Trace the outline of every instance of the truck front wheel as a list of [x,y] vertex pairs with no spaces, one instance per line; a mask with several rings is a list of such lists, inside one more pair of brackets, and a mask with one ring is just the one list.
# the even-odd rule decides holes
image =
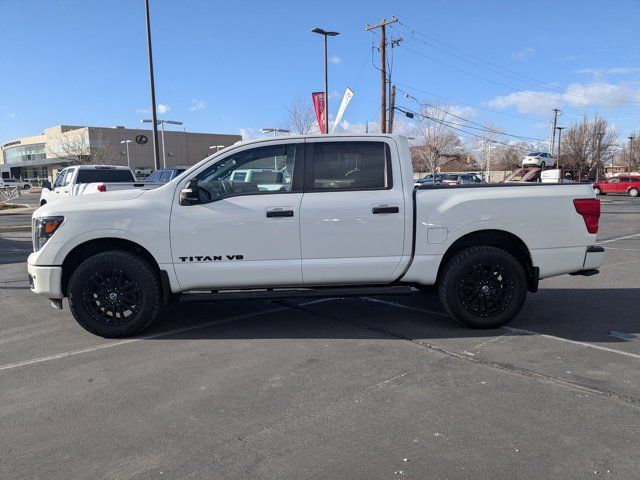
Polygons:
[[527,294],[527,281],[524,269],[517,259],[504,250],[489,246],[473,246],[456,253],[445,265],[439,285],[439,294],[441,302],[449,314],[464,324],[477,328],[496,328],[509,322],[521,309]]
[[160,282],[153,268],[142,258],[136,254],[124,251],[108,251],[93,255],[80,264],[71,276],[68,287],[68,297],[70,309],[75,319],[83,328],[102,337],[113,338],[133,335],[143,330],[153,321],[160,311],[162,303]]

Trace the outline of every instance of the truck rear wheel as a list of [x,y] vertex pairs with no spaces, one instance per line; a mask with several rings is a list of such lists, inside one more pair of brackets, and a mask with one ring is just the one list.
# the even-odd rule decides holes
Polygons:
[[439,285],[439,294],[441,302],[449,314],[464,324],[477,328],[496,328],[509,322],[521,309],[527,294],[527,281],[524,269],[517,259],[504,250],[489,246],[473,246],[455,254],[444,267]]
[[143,259],[137,255],[126,251],[107,251],[92,256],[80,264],[71,276],[68,287],[68,297],[70,309],[77,322],[88,331],[102,337],[113,338],[133,335],[145,329],[156,317],[160,311],[162,303],[160,281],[152,267]]

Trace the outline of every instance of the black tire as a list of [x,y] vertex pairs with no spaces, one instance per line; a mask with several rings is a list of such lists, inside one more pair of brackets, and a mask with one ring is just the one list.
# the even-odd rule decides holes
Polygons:
[[417,284],[413,286],[420,291],[420,292],[430,294],[437,293],[438,290],[436,285],[425,285]]
[[27,184],[23,186],[23,189],[26,190],[31,188],[31,186]]
[[634,187],[633,187],[629,189],[628,194],[632,197],[637,197],[639,193],[640,193],[638,189]]
[[152,267],[143,259],[137,255],[126,251],[108,251],[94,255],[80,264],[71,276],[67,290],[70,310],[78,323],[89,332],[108,338],[131,336],[147,328],[160,312],[162,305],[162,299],[160,279]]
[[542,170],[544,169],[546,164],[545,165],[545,161],[542,161],[540,164],[540,169]]
[[449,314],[462,323],[475,328],[496,328],[505,324],[515,317],[521,309],[527,295],[527,279],[523,267],[511,254],[499,248],[488,246],[473,246],[455,254],[444,267],[439,285],[439,296],[442,304]]
[[599,187],[594,187],[594,193],[597,195],[601,195],[601,191]]

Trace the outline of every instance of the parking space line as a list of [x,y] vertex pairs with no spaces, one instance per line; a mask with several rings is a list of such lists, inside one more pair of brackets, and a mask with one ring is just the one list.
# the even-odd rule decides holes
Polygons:
[[638,237],[640,236],[640,233],[636,234],[628,235],[620,237],[615,237],[610,239],[604,240],[600,242],[596,242],[596,244],[601,244],[613,242],[621,240],[623,240]]
[[[510,327],[500,327],[510,332],[530,335],[534,335],[546,338],[582,346],[585,347],[622,355],[637,359],[640,359],[640,354],[636,354],[607,347],[596,345],[590,343],[577,341],[533,331],[529,330]],[[392,302],[366,297],[362,297],[363,299],[396,307],[431,314],[452,318],[447,315],[442,313],[416,307],[412,307],[400,304],[396,302]]]
[[64,352],[0,366],[0,371],[8,370],[46,362],[100,350],[137,342],[190,331],[211,326],[227,323],[266,314],[273,313],[289,309],[291,307],[279,307],[272,309],[266,310],[203,323],[191,326],[179,328],[154,334],[128,339],[121,340],[85,348]]
[[607,347],[596,345],[590,343],[577,341],[533,331],[529,330],[510,327],[501,327],[511,332],[538,336],[550,339],[557,340],[567,343],[595,349],[625,356],[637,359],[640,359],[640,355]]

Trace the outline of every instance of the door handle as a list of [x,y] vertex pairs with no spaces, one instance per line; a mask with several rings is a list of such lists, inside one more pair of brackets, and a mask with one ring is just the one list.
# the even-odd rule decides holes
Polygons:
[[293,217],[294,215],[294,211],[292,210],[272,210],[266,212],[266,217],[268,218],[289,217]]
[[372,209],[372,213],[375,214],[384,214],[395,213],[399,213],[399,207],[397,206],[383,206],[379,207],[373,207]]

